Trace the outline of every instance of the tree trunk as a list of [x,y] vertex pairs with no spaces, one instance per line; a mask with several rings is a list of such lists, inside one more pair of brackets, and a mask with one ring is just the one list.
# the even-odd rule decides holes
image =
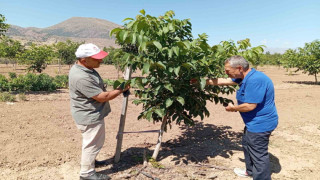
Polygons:
[[166,126],[167,118],[167,116],[164,116],[163,121],[162,119],[161,129],[159,133],[157,144],[155,148],[154,152],[152,156],[152,158],[156,160],[160,149],[163,135],[164,130]]
[[61,72],[61,62],[60,64],[61,60],[59,58],[58,63],[59,67],[58,72],[59,75]]

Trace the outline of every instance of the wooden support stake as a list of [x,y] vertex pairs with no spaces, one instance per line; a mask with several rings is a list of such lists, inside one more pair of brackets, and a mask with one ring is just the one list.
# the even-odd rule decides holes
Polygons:
[[[117,143],[115,155],[114,162],[117,163],[118,163],[120,159],[121,149],[123,137],[123,133],[125,125],[126,114],[128,101],[129,95],[125,96],[124,96],[122,108],[120,119],[119,129],[118,132],[117,139]],[[132,70],[131,66],[129,67],[127,67],[125,71],[125,80],[127,80],[131,79],[131,70]]]

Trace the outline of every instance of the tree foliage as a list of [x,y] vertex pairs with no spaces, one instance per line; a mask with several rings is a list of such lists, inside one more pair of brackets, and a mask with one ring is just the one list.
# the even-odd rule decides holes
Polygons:
[[65,41],[67,42],[58,42],[58,43],[54,45],[55,50],[56,49],[59,60],[60,58],[62,62],[64,64],[70,65],[74,63],[76,59],[75,52],[77,48],[78,48],[81,43],[74,42],[70,40]]
[[266,53],[261,55],[260,61],[260,65],[271,65],[280,66],[281,64],[281,62],[282,54],[278,53],[271,54],[268,50]]
[[47,45],[37,46],[34,44],[32,44],[31,47],[22,53],[19,57],[19,58],[21,62],[29,65],[28,70],[35,71],[41,73],[46,67],[48,63],[52,60],[55,55],[52,47]]
[[220,51],[223,56],[222,58],[225,59],[234,55],[238,55],[242,56],[246,59],[251,63],[253,67],[257,67],[261,62],[261,57],[265,47],[266,46],[262,45],[255,47],[251,47],[250,39],[247,38],[247,39],[237,41],[237,43],[236,43],[232,40],[226,41],[222,41],[219,45],[213,46],[217,49],[216,50]]
[[283,55],[282,59],[282,63],[285,68],[296,68],[296,71],[303,71],[301,72],[306,73],[309,75],[313,75],[315,76],[315,80],[316,84],[318,82],[317,77],[317,75],[320,71],[320,40],[316,40],[310,43],[305,43],[305,45],[303,48],[299,48],[296,50],[290,49],[286,51]]
[[4,15],[0,14],[0,38],[2,38],[3,37],[5,32],[9,29],[10,25],[5,23],[6,19]]
[[[176,121],[177,125],[183,122],[190,125],[194,124],[194,118],[200,117],[202,119],[210,114],[206,107],[207,100],[217,103],[225,103],[231,101],[217,95],[220,93],[230,93],[235,90],[231,87],[206,87],[206,77],[216,77],[223,76],[223,70],[218,59],[215,58],[216,55],[207,42],[207,35],[203,34],[194,39],[191,32],[192,26],[189,19],[182,20],[174,19],[174,11],[167,11],[164,16],[154,17],[146,14],[142,9],[136,19],[130,18],[126,18],[124,27],[113,29],[109,35],[115,35],[117,41],[122,47],[122,51],[117,53],[115,57],[121,59],[124,66],[132,66],[133,71],[140,70],[146,77],[136,77],[130,82],[140,88],[134,92],[138,98],[133,102],[137,104],[143,104],[143,109],[138,118],[144,118],[150,121],[166,121],[166,125]],[[200,83],[196,85],[190,85],[190,78],[198,77]]]
[[12,60],[18,58],[18,55],[24,51],[24,47],[19,41],[11,39],[7,37],[3,37],[1,40],[0,45],[0,57],[4,57]]

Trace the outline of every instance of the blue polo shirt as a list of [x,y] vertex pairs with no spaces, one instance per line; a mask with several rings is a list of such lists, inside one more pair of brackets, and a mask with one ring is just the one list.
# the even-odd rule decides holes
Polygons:
[[274,87],[272,82],[270,78],[263,73],[252,68],[250,72],[246,75],[244,79],[233,79],[234,82],[238,83],[240,88],[238,89],[236,94],[236,98],[238,102],[238,105],[245,103],[256,103],[257,107],[253,110],[248,112],[240,112],[241,115],[246,126],[248,131],[257,133],[260,132],[272,131],[277,127],[278,123],[278,116],[274,100]]

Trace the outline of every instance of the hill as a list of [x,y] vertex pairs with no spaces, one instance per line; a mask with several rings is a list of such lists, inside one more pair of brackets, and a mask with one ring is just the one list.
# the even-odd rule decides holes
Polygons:
[[55,25],[45,28],[41,28],[31,27],[23,28],[12,24],[7,33],[5,34],[14,39],[19,40],[25,43],[33,42],[43,44],[50,44],[55,43],[59,41],[64,41],[68,39],[79,42],[89,42],[97,44],[100,47],[107,47],[111,46],[116,47],[115,40],[114,38],[109,37],[109,32],[113,29],[121,26],[106,20],[94,18],[80,17],[74,17]]

